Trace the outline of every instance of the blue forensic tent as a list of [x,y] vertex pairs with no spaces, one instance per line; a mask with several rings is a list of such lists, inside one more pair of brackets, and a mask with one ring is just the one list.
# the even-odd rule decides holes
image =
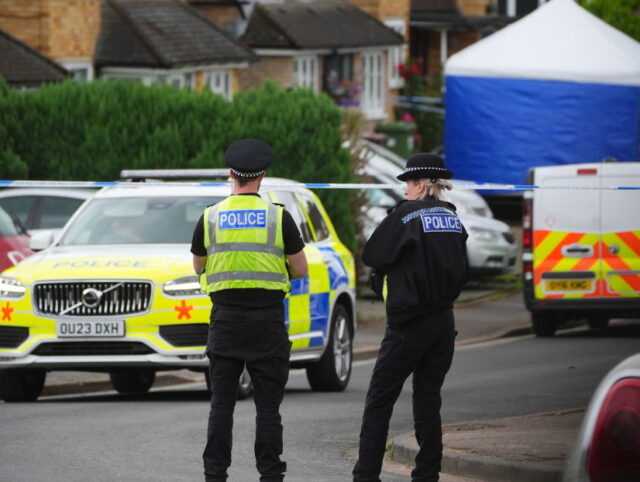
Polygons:
[[445,147],[447,165],[457,177],[476,181],[523,184],[529,167],[600,161],[611,156],[620,161],[640,161],[640,44],[589,13],[572,0],[552,0],[520,20],[452,56],[445,65],[446,96]]

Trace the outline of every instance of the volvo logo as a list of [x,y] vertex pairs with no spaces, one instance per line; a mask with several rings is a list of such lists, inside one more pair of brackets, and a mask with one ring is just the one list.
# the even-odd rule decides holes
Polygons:
[[86,288],[82,293],[81,298],[83,303],[85,307],[90,308],[94,308],[98,306],[101,300],[103,293],[95,288]]

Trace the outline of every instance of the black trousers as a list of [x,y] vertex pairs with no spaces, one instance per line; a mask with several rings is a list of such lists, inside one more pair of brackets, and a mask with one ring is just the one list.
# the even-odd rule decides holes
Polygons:
[[402,325],[395,329],[388,327],[382,342],[367,394],[360,437],[359,458],[353,470],[353,482],[379,482],[386,444],[390,418],[396,401],[408,376],[413,374],[413,405],[414,427],[419,449],[415,459],[416,465],[412,473],[412,481],[438,482],[441,465],[442,451],[441,401],[440,390],[452,362],[455,336],[454,320],[452,310],[445,310]]
[[282,333],[284,348],[273,352],[266,352],[245,357],[239,349],[237,356],[216,354],[212,347],[217,343],[210,343],[207,351],[210,361],[209,369],[212,393],[207,435],[207,441],[203,455],[206,482],[220,482],[228,480],[227,470],[231,463],[233,416],[240,375],[246,365],[253,384],[256,410],[256,435],[254,447],[257,468],[260,474],[260,481],[267,482],[283,481],[286,463],[280,460],[283,449],[283,430],[279,408],[283,399],[285,386],[288,378],[290,345],[283,323],[279,329]]

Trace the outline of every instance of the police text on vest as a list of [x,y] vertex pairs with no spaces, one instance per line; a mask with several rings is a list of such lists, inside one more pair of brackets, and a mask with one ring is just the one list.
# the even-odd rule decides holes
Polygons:
[[218,227],[220,230],[233,229],[241,229],[266,228],[266,210],[231,210],[229,211],[223,211],[218,213]]
[[455,232],[462,233],[462,227],[459,218],[453,214],[430,214],[422,214],[421,217],[424,232]]

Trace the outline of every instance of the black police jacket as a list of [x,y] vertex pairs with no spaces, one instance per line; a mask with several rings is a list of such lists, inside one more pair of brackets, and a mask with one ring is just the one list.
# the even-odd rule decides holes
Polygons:
[[466,249],[466,240],[468,236],[457,215],[454,204],[432,198],[424,200],[400,201],[374,231],[364,248],[362,257],[365,264],[373,268],[378,277],[387,276],[387,289],[386,310],[390,324],[402,323],[428,313],[452,307],[454,300],[458,297],[467,278],[468,267]]

